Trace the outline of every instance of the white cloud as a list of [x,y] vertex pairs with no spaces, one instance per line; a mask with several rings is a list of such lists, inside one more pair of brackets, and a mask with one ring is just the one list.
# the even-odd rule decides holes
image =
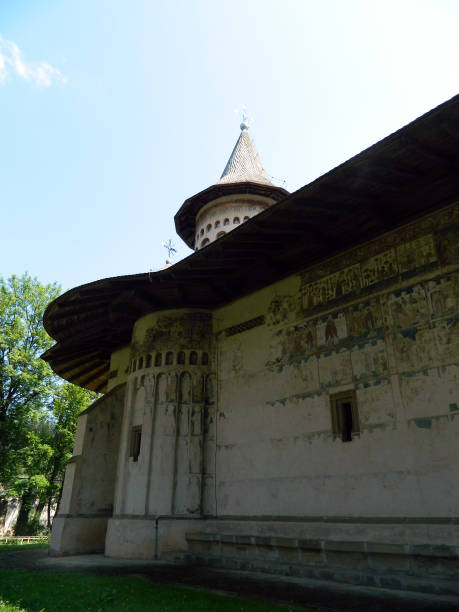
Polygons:
[[65,83],[66,79],[59,70],[48,63],[44,61],[38,62],[29,62],[24,59],[22,52],[18,46],[12,41],[6,40],[0,34],[0,84],[4,84],[11,75],[16,75],[28,81],[33,83],[38,87],[50,87],[53,82]]

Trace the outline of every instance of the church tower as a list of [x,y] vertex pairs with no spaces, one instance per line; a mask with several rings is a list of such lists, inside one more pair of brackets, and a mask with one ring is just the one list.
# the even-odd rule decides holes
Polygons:
[[176,231],[190,247],[199,250],[232,230],[288,195],[288,191],[280,187],[274,186],[265,171],[248,133],[248,123],[245,116],[240,126],[241,132],[228,161],[218,182],[210,187],[187,199],[175,216]]

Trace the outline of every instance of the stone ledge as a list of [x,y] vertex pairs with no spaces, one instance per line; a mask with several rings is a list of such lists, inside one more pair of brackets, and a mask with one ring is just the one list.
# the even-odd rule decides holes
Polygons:
[[[404,588],[404,577],[425,579],[429,576],[436,581],[440,580],[459,582],[458,547],[445,545],[413,545],[378,542],[314,539],[302,539],[285,537],[201,532],[186,533],[190,553],[198,558],[202,556],[212,558],[212,563],[224,563],[226,567],[242,568],[260,565],[266,571],[283,572],[288,565],[288,575],[297,576],[315,576],[322,579],[332,579],[336,581],[379,585],[385,588]],[[375,582],[375,576],[381,577]],[[433,587],[422,587],[433,590]]]
[[438,595],[459,596],[459,581],[437,577],[433,580],[431,575],[421,576],[415,576],[408,573],[394,574],[386,571],[380,572],[322,566],[317,565],[293,563],[284,560],[252,559],[245,559],[216,555],[186,553],[186,562],[191,565],[199,565],[239,571],[261,572],[276,576],[284,576],[298,578],[307,578],[344,584],[404,591]]
[[195,541],[219,542],[227,544],[240,544],[250,546],[259,546],[277,548],[289,548],[305,550],[344,553],[360,553],[372,555],[381,555],[443,558],[448,559],[459,559],[459,548],[455,546],[441,545],[417,545],[362,541],[340,540],[310,539],[301,539],[285,537],[229,534],[202,532],[190,532],[186,534],[186,540]]

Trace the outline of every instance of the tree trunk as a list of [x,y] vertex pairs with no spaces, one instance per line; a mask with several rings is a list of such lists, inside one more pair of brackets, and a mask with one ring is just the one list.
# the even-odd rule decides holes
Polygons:
[[48,499],[47,508],[47,527],[49,531],[51,528],[51,507],[52,503],[51,499]]

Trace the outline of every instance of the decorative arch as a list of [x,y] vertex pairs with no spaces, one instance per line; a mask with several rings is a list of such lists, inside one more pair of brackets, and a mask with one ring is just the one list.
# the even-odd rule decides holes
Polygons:
[[187,403],[185,404],[191,403],[192,399],[192,383],[191,374],[188,372],[183,372],[180,376],[180,399],[181,403]]

